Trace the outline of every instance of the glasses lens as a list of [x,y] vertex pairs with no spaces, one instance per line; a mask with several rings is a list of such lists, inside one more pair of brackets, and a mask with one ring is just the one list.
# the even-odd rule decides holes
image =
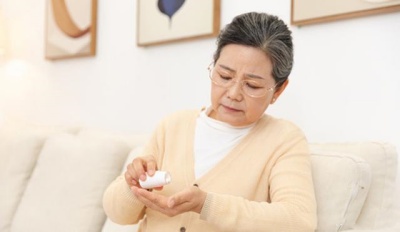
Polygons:
[[268,91],[268,89],[266,86],[265,82],[259,81],[244,80],[242,83],[242,88],[244,93],[250,96],[256,97],[260,97],[265,95]]
[[[263,96],[274,89],[276,87],[268,87],[265,81],[263,80],[250,80],[244,79],[246,80],[240,80],[241,90],[242,88],[243,93],[251,97],[261,97]],[[211,64],[208,68],[209,70],[209,76],[213,83],[217,85],[225,88],[229,88],[233,86],[237,82],[235,79],[231,74],[222,72],[222,71],[218,72]]]

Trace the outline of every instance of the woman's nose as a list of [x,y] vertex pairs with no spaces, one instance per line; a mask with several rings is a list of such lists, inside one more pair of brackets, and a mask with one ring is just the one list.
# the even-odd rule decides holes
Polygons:
[[233,85],[228,88],[228,97],[232,99],[239,100],[243,99],[242,98],[242,85],[241,81],[234,80],[233,83],[234,81]]

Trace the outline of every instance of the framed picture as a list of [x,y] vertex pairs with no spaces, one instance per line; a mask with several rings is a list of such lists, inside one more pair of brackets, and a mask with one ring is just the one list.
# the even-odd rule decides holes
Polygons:
[[216,36],[219,32],[220,26],[220,0],[196,0],[192,1],[188,0],[138,0],[137,11],[137,46],[147,46],[194,39],[210,37]]
[[46,0],[46,23],[45,46],[45,57],[50,60],[63,59],[87,56],[94,56],[96,51],[96,29],[97,7],[97,0]]
[[291,0],[291,24],[300,26],[305,25],[324,22],[369,15],[392,12],[400,10],[400,0]]

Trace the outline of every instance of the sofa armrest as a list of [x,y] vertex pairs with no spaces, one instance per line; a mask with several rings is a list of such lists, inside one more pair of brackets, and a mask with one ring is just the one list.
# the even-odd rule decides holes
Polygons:
[[389,228],[376,229],[370,230],[357,229],[353,229],[341,231],[342,232],[391,232],[400,231],[400,228],[396,226],[396,228],[393,227]]

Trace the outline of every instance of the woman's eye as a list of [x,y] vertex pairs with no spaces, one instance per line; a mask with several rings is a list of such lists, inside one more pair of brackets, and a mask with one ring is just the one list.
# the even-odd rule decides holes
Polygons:
[[246,85],[251,88],[253,89],[257,89],[262,88],[262,86],[258,84],[254,83],[251,83],[247,82]]
[[224,80],[231,80],[232,78],[228,76],[222,76],[221,74],[220,78]]

